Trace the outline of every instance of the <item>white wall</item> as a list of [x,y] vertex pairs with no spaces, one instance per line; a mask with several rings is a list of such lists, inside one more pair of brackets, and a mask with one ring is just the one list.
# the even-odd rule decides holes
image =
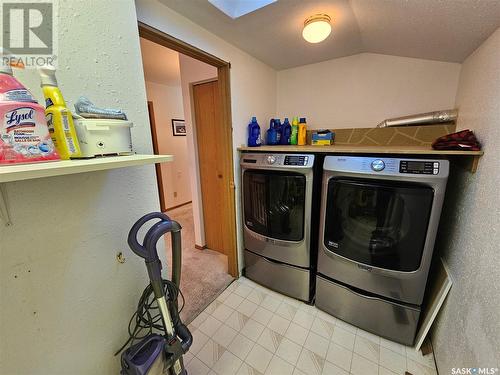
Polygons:
[[192,194],[195,238],[195,244],[202,246],[206,246],[204,230],[203,211],[201,189],[199,169],[197,141],[195,129],[193,126],[194,113],[191,106],[191,101],[190,84],[213,78],[217,78],[217,69],[212,66],[194,59],[183,54],[179,54],[180,70],[182,93],[187,132],[187,144],[189,156],[189,163],[191,190],[196,193]]
[[308,126],[312,128],[334,128],[373,127],[384,119],[399,116],[437,110],[453,108],[460,69],[460,64],[367,53],[360,54],[280,71],[278,73],[277,114],[280,118],[287,117],[291,118],[296,115],[307,117]]
[[454,284],[433,330],[432,337],[439,373],[450,374],[453,367],[479,367],[500,368],[500,310],[500,229],[499,225],[500,211],[500,198],[498,190],[500,185],[500,166],[498,156],[500,149],[500,28],[463,63],[456,103],[459,110],[458,129],[472,128],[483,146],[485,154],[480,160],[477,173],[472,174],[457,168],[448,184],[448,203],[442,217],[442,235],[445,239],[439,244],[454,280]]
[[177,206],[185,203],[191,201],[190,170],[188,151],[187,136],[173,136],[171,121],[173,119],[184,119],[183,99],[181,86],[169,86],[157,83],[146,81],[146,89],[148,101],[152,101],[154,108],[156,130],[158,141],[158,146],[160,154],[169,154],[174,155],[174,162],[161,164],[165,203],[167,208]]
[[[129,228],[143,214],[160,209],[153,165],[147,166],[7,183],[11,215],[14,225],[10,227],[0,226],[0,374],[118,374],[120,358],[112,356],[127,337],[127,324],[147,279],[144,263],[128,249],[126,241]],[[71,107],[79,95],[85,94],[98,105],[122,108],[134,123],[132,134],[135,151],[142,153],[152,152],[134,3],[130,1],[103,0],[99,1],[74,0],[59,2],[59,70],[57,74],[64,95]],[[29,70],[15,74],[42,101],[40,82],[36,71]],[[124,264],[118,263],[115,257],[118,251],[123,251],[127,260]]]
[[[237,146],[246,143],[248,123],[252,116],[256,116],[260,121],[267,120],[275,115],[276,109],[276,71],[263,63],[228,43],[165,6],[154,0],[136,0],[138,19],[143,22],[182,40],[231,63],[231,92],[232,110],[235,182],[236,209],[238,228],[241,228],[240,182]],[[238,232],[238,252],[242,260],[242,236]],[[238,266],[242,267],[242,261]]]

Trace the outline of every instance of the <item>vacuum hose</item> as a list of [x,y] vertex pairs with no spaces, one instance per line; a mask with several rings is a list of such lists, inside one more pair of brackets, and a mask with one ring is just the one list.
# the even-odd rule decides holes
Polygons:
[[[156,300],[165,298],[173,329],[175,333],[180,339],[183,352],[187,352],[193,341],[193,337],[189,330],[182,322],[179,314],[182,309],[178,309],[178,297],[179,293],[185,302],[180,290],[181,266],[181,227],[179,223],[170,219],[165,213],[155,212],[142,216],[132,227],[128,236],[128,244],[134,253],[145,260],[150,282],[144,291],[139,301],[137,309],[129,323],[129,338],[125,344],[115,355],[122,351],[130,341],[142,339],[152,333],[154,329],[162,331],[164,335],[168,335],[171,327],[164,327],[167,322],[159,323],[166,318],[158,310],[154,305]],[[162,236],[171,232],[172,248],[172,263],[171,280],[162,279],[161,274],[162,265],[158,256],[157,243]],[[140,244],[137,238],[139,230],[148,222],[155,219],[160,220],[152,225],[144,237],[143,244]],[[138,335],[146,329],[146,335]],[[135,328],[131,328],[135,317]],[[154,294],[154,299],[150,298]]]

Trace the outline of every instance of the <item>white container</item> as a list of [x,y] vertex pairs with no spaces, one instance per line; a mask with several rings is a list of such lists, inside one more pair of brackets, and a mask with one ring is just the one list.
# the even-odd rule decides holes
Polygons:
[[133,154],[131,134],[130,128],[134,125],[130,121],[110,119],[97,119],[75,118],[74,122],[79,141],[82,154],[81,157],[87,158],[90,157],[112,155],[128,155]]

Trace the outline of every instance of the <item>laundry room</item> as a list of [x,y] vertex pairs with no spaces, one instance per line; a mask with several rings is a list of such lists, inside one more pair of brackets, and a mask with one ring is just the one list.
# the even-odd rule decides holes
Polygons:
[[500,366],[499,264],[500,170],[500,2],[495,0],[180,0],[35,0],[27,1],[1,0],[0,139],[0,375],[88,374],[155,375],[269,375],[377,375],[498,374]]

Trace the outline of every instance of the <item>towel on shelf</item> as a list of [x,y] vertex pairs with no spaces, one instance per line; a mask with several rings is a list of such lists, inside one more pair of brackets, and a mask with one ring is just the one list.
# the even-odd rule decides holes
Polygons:
[[472,131],[468,129],[442,136],[435,140],[432,144],[432,148],[438,150],[464,150],[477,151],[481,150],[481,146],[479,142]]
[[81,96],[75,104],[74,106],[77,114],[85,118],[110,119],[127,120],[127,116],[123,111],[119,109],[101,108],[98,107],[86,97]]

